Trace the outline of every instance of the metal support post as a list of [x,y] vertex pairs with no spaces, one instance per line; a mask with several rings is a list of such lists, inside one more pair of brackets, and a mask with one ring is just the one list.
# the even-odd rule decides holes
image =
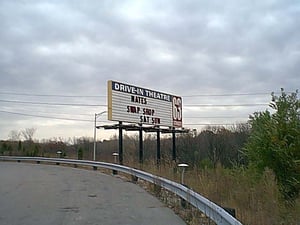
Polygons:
[[123,130],[122,123],[123,122],[119,121],[119,164],[122,165],[123,165]]
[[176,156],[177,158],[176,153],[176,135],[175,130],[173,127],[172,134],[172,160],[176,162]]
[[161,153],[160,138],[160,131],[158,128],[157,133],[157,165],[159,166],[160,165],[161,157]]
[[139,160],[140,164],[143,164],[143,135],[142,124],[140,124],[139,135]]

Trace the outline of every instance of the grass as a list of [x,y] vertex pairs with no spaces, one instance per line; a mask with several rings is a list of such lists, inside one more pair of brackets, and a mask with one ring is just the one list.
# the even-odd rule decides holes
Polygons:
[[[184,181],[186,185],[210,200],[223,207],[234,208],[236,212],[236,218],[244,224],[255,225],[273,225],[277,224],[286,225],[291,224],[300,225],[300,198],[297,199],[292,206],[285,203],[282,199],[276,183],[275,176],[271,170],[266,169],[262,177],[258,178],[248,169],[241,168],[227,169],[217,166],[215,169],[208,169],[190,168],[186,171]],[[141,166],[135,163],[128,162],[128,165],[175,181],[180,183],[180,172],[176,165],[169,163],[165,163],[158,168],[154,162],[148,161]],[[189,224],[194,224],[195,219],[191,218]],[[199,214],[192,213],[194,215],[199,217]]]

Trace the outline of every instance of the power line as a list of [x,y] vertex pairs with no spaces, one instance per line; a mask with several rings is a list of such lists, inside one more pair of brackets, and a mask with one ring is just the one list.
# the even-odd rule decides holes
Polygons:
[[[254,92],[252,93],[233,93],[217,94],[201,94],[187,95],[181,96],[184,97],[188,97],[186,98],[193,97],[221,97],[238,96],[261,96],[270,95],[270,97],[272,93],[277,94],[281,94],[281,92]],[[288,94],[293,93],[294,92],[286,91],[284,92]]]
[[[0,102],[12,103],[19,104],[23,104],[42,105],[47,105],[66,106],[86,106],[97,107],[95,106],[107,107],[107,105],[103,104],[93,104],[75,103],[58,103],[40,102],[24,101],[10,100],[6,100],[0,99]],[[250,103],[248,104],[186,104],[183,106],[192,107],[236,107],[240,106],[242,107],[261,106],[267,106],[270,104],[262,103]]]
[[[40,118],[51,119],[68,121],[85,122],[94,122],[94,120],[82,119],[73,118],[69,118],[50,116],[37,115],[25,113],[12,112],[10,111],[0,110],[0,113],[4,113],[8,114],[24,116],[31,117]],[[233,126],[242,123],[247,123],[247,121],[243,122],[229,123],[185,123],[185,126]],[[100,122],[107,122],[105,121],[97,121]],[[221,118],[223,117],[219,117],[217,118]],[[226,118],[225,116],[224,118]]]
[[71,118],[56,117],[52,116],[35,115],[31,114],[24,113],[12,112],[8,111],[0,110],[0,113],[12,114],[17,115],[33,117],[45,118],[48,119],[65,120],[72,121],[89,122],[94,122],[94,120],[81,119]]
[[[183,118],[190,119],[228,119],[232,118],[233,119],[243,119],[246,117],[230,116],[186,116]],[[48,115],[50,116],[36,115],[25,113],[13,112],[2,110],[0,110],[0,112],[3,112],[13,114],[31,116],[36,116],[46,118],[64,119],[66,118],[64,118],[59,117]],[[79,116],[77,115],[86,116],[91,116],[94,114],[73,114],[67,113],[53,112],[55,113],[50,113],[54,115],[56,114],[68,116]],[[38,113],[44,113],[46,112],[38,111]],[[82,121],[89,121],[91,120],[86,120],[82,119]],[[36,109],[35,112],[37,112]],[[68,119],[69,121],[69,118]]]
[[[246,116],[240,117],[242,116],[186,116],[183,118],[190,119],[231,119],[244,119],[245,117]],[[43,116],[43,117],[48,118],[59,118],[53,115],[77,116],[92,116],[93,114],[89,113],[91,114],[76,113],[76,114],[57,112],[52,112],[51,115],[47,116]],[[6,112],[11,113],[25,115],[30,115],[34,116],[32,114],[24,113],[26,112],[21,113],[17,112],[19,113],[4,111],[1,112]],[[44,113],[49,114],[49,112],[48,112],[33,110],[37,113]],[[85,121],[87,120],[82,120]]]
[[[104,95],[73,95],[53,94],[36,94],[17,92],[8,92],[2,91],[1,93],[0,91],[0,95],[8,95],[27,96],[46,97],[57,97],[76,98],[105,98],[108,96]],[[186,98],[193,97],[219,97],[238,96],[258,96],[271,95],[272,92],[254,92],[252,93],[235,93],[215,94],[201,94],[185,95],[181,96],[184,97],[188,97]],[[276,94],[280,94],[280,92],[273,92]],[[285,93],[289,93],[291,92],[287,92]]]
[[261,106],[267,106],[270,104],[262,103],[250,103],[248,104],[186,104],[183,106],[192,107],[244,107]]
[[[58,115],[69,116],[83,116],[87,117],[87,116],[91,117],[95,114],[91,113],[71,113],[63,112],[51,111],[47,110],[46,112],[41,110],[35,109],[34,110],[35,113],[44,114],[49,114],[54,116]],[[32,109],[28,109],[28,110],[26,108],[22,108],[23,113],[27,113],[29,111],[32,112]],[[15,109],[11,107],[10,108],[16,111],[19,111],[19,109]]]
[[237,123],[184,123],[184,125],[189,126],[229,126],[236,125],[242,123],[248,123],[246,122],[239,122]]
[[246,117],[231,116],[186,116],[183,118],[196,119],[218,119],[233,118],[237,119],[240,118],[244,118]]
[[106,99],[106,96],[102,95],[69,95],[53,94],[33,94],[25,93],[9,92],[0,92],[0,95],[9,95],[24,96],[28,96],[45,97],[58,97],[75,98],[99,98],[99,97],[103,98],[105,97]]
[[181,97],[221,97],[238,96],[258,96],[271,95],[271,91],[270,93],[264,92],[260,92],[262,93],[236,93],[220,94],[202,94],[186,95]]
[[24,101],[8,100],[6,100],[0,99],[0,102],[12,103],[19,104],[24,104],[41,105],[48,105],[65,106],[92,106],[90,107],[103,106],[101,107],[105,106],[106,108],[106,105],[96,104],[91,104],[75,103],[56,103],[40,102]]

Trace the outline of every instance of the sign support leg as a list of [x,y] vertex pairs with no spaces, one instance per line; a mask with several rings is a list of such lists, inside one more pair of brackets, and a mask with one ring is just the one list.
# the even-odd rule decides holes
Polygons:
[[161,158],[161,153],[160,138],[160,131],[158,128],[157,133],[157,166],[161,165],[160,164]]
[[122,123],[120,120],[119,125],[119,164],[122,165],[123,165],[123,130]]
[[143,164],[143,135],[142,124],[140,124],[139,131],[139,163],[142,164]]
[[172,134],[172,159],[175,163],[176,161],[176,156],[177,158],[176,153],[176,135],[175,130],[173,127]]

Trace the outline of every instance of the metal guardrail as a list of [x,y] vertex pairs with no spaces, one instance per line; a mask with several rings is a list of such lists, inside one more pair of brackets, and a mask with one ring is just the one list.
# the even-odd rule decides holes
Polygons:
[[154,184],[158,185],[163,188],[175,194],[185,200],[189,203],[195,207],[219,225],[242,225],[242,223],[232,216],[221,207],[210,201],[204,197],[183,185],[169,180],[146,172],[125,166],[116,164],[101,162],[81,160],[66,159],[58,158],[29,157],[2,156],[0,156],[0,160],[5,161],[33,161],[38,163],[43,162],[49,163],[64,164],[86,166],[90,166],[95,168],[99,168],[98,167],[120,172],[131,175]]

